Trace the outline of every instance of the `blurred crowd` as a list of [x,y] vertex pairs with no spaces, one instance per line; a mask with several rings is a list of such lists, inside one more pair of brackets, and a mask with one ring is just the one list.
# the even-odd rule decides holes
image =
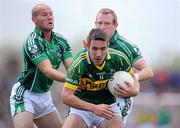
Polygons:
[[[22,59],[19,59],[18,53],[15,52],[8,56],[4,57],[4,59],[1,58],[0,69],[1,73],[0,74],[0,98],[1,96],[0,105],[1,110],[0,113],[0,128],[12,128],[12,123],[10,114],[9,99],[11,88],[13,84],[17,82],[17,76],[21,69],[20,60]],[[169,71],[165,69],[160,69],[155,71],[155,75],[153,79],[145,83],[141,83],[145,85],[146,86],[142,86],[141,91],[142,92],[152,92],[158,94],[165,93],[163,92],[174,93],[180,93],[180,72],[179,70],[173,71]],[[167,111],[163,110],[159,110],[158,113],[154,114],[145,112],[141,112],[141,114],[138,114],[137,119],[137,128],[155,128],[155,127],[152,122],[156,121],[156,125],[158,121],[159,127],[160,128],[172,128],[168,126],[168,125],[171,120],[171,115],[172,114]],[[60,94],[57,94],[58,97],[56,97],[55,104],[58,105],[59,99]],[[158,116],[158,120],[154,120],[157,118]],[[136,108],[135,111],[137,110]],[[166,125],[162,125],[163,124],[164,124]]]
[[10,113],[9,98],[12,85],[16,82],[18,71],[19,73],[19,63],[18,58],[17,58],[13,56],[6,56],[6,59],[2,60],[1,59],[0,72],[0,98],[1,96],[0,105],[1,110],[0,113],[0,128],[12,128],[12,123]]
[[151,78],[151,80],[144,83],[140,83],[143,84],[146,86],[141,86],[141,92],[153,92],[158,94],[167,92],[168,93],[180,93],[180,70],[176,70],[170,71],[163,68],[155,71],[154,72],[154,76],[152,80]]

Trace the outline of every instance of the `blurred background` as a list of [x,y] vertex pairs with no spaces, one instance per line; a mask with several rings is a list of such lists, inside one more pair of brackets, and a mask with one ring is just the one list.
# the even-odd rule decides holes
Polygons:
[[[55,22],[55,26],[54,31],[58,32],[68,39],[72,47],[74,53],[83,48],[82,42],[86,37],[89,31],[94,25],[96,14],[102,8],[107,7],[112,9],[117,13],[119,25],[118,28],[119,33],[133,43],[137,44],[144,56],[151,66],[155,74],[153,79],[142,84],[141,91],[139,95],[135,98],[133,111],[131,113],[126,124],[126,128],[179,128],[180,124],[180,43],[180,0],[75,0],[0,0],[0,98],[1,96],[0,105],[1,110],[0,113],[0,128],[12,128],[12,121],[10,115],[9,98],[12,85],[17,82],[16,78],[20,71],[22,66],[21,59],[22,44],[25,39],[34,28],[34,25],[31,20],[31,8],[38,3],[45,3],[51,6],[54,12]],[[67,107],[63,105],[60,98],[63,83],[54,82],[52,90],[52,95],[56,106],[64,119],[67,114]],[[60,71],[64,72],[64,68],[62,65]]]

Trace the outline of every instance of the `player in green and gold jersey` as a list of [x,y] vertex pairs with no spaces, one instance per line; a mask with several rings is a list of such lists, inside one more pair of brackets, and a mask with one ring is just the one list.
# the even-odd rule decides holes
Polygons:
[[[140,82],[143,81],[151,79],[153,77],[153,73],[151,68],[150,66],[142,55],[137,45],[131,43],[124,38],[117,32],[118,22],[116,13],[111,9],[107,8],[103,8],[99,10],[96,17],[95,24],[96,28],[98,28],[102,30],[107,34],[109,42],[109,48],[112,48],[122,52],[128,57],[133,68],[134,69],[138,72],[135,73],[135,75]],[[127,117],[132,109],[133,103],[133,99],[132,97],[126,98],[131,95],[131,89],[129,88],[127,88],[124,90],[119,89],[119,92],[123,92],[121,96],[125,98],[118,101],[119,103],[119,107],[122,113],[123,119],[125,124]],[[86,47],[86,42],[84,42],[84,47]]]
[[[69,115],[65,121],[63,128],[89,128],[94,125],[100,128],[123,128],[123,124],[120,111],[118,107],[116,102],[116,98],[110,93],[107,87],[107,83],[108,81],[116,71],[123,70],[128,72],[133,75],[130,62],[127,56],[121,52],[113,49],[108,49],[108,39],[106,35],[102,30],[98,29],[92,29],[89,34],[87,38],[88,46],[88,50],[84,50],[78,53],[75,58],[67,72],[64,86],[65,86],[62,96],[63,102],[71,107]],[[134,77],[135,82],[135,86],[132,86],[134,92],[133,96],[137,95],[139,91],[139,84],[136,78]],[[118,92],[115,93],[119,96]]]

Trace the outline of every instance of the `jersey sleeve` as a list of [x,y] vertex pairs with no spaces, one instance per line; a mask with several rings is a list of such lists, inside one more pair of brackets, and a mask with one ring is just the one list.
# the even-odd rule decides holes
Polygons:
[[64,60],[68,58],[72,57],[72,50],[68,42],[66,43],[66,47],[64,48],[63,59]]
[[35,65],[36,65],[42,61],[46,59],[48,59],[48,57],[45,53],[44,48],[41,41],[36,39],[32,39],[28,38],[24,45],[24,47],[25,51],[28,56],[32,61]]
[[64,87],[74,90],[77,90],[80,84],[80,79],[79,68],[78,67],[80,66],[77,66],[75,67],[73,62],[66,73],[66,77]]
[[135,63],[136,61],[143,57],[141,52],[140,51],[140,50],[137,45],[134,44],[129,41],[123,37],[122,36],[118,36],[117,44],[119,44],[119,50],[125,53],[129,58],[131,62],[131,64]]
[[60,44],[63,51],[62,58],[62,60],[64,60],[68,58],[72,57],[72,49],[68,40],[63,37],[63,36],[58,33],[54,33],[55,35],[55,39],[56,37],[58,44],[59,42],[59,46]]
[[124,51],[129,58],[131,62],[131,64],[135,63],[136,61],[143,57],[140,51],[140,50],[137,45],[131,43],[127,41],[125,42],[124,43],[125,47],[124,45]]
[[119,65],[119,70],[123,70],[127,72],[132,73],[131,68],[132,70],[132,65],[129,58],[123,53],[121,51],[118,55],[118,62],[117,62]]
[[142,54],[139,49],[137,45],[133,44],[131,45],[132,49],[131,47],[132,57],[132,65],[134,63],[141,58],[142,58]]
[[134,75],[134,71],[132,67],[128,72],[132,77]]

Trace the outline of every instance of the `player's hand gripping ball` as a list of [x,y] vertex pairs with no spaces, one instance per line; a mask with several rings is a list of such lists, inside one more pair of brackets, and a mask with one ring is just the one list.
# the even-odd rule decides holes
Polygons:
[[130,83],[130,85],[134,85],[134,81],[132,77],[128,72],[124,71],[118,71],[116,72],[115,72],[111,79],[108,81],[108,88],[111,93],[115,96],[116,96],[115,93],[114,87],[117,86],[121,86],[121,88],[126,88],[127,86],[128,85],[124,82],[126,81]]

